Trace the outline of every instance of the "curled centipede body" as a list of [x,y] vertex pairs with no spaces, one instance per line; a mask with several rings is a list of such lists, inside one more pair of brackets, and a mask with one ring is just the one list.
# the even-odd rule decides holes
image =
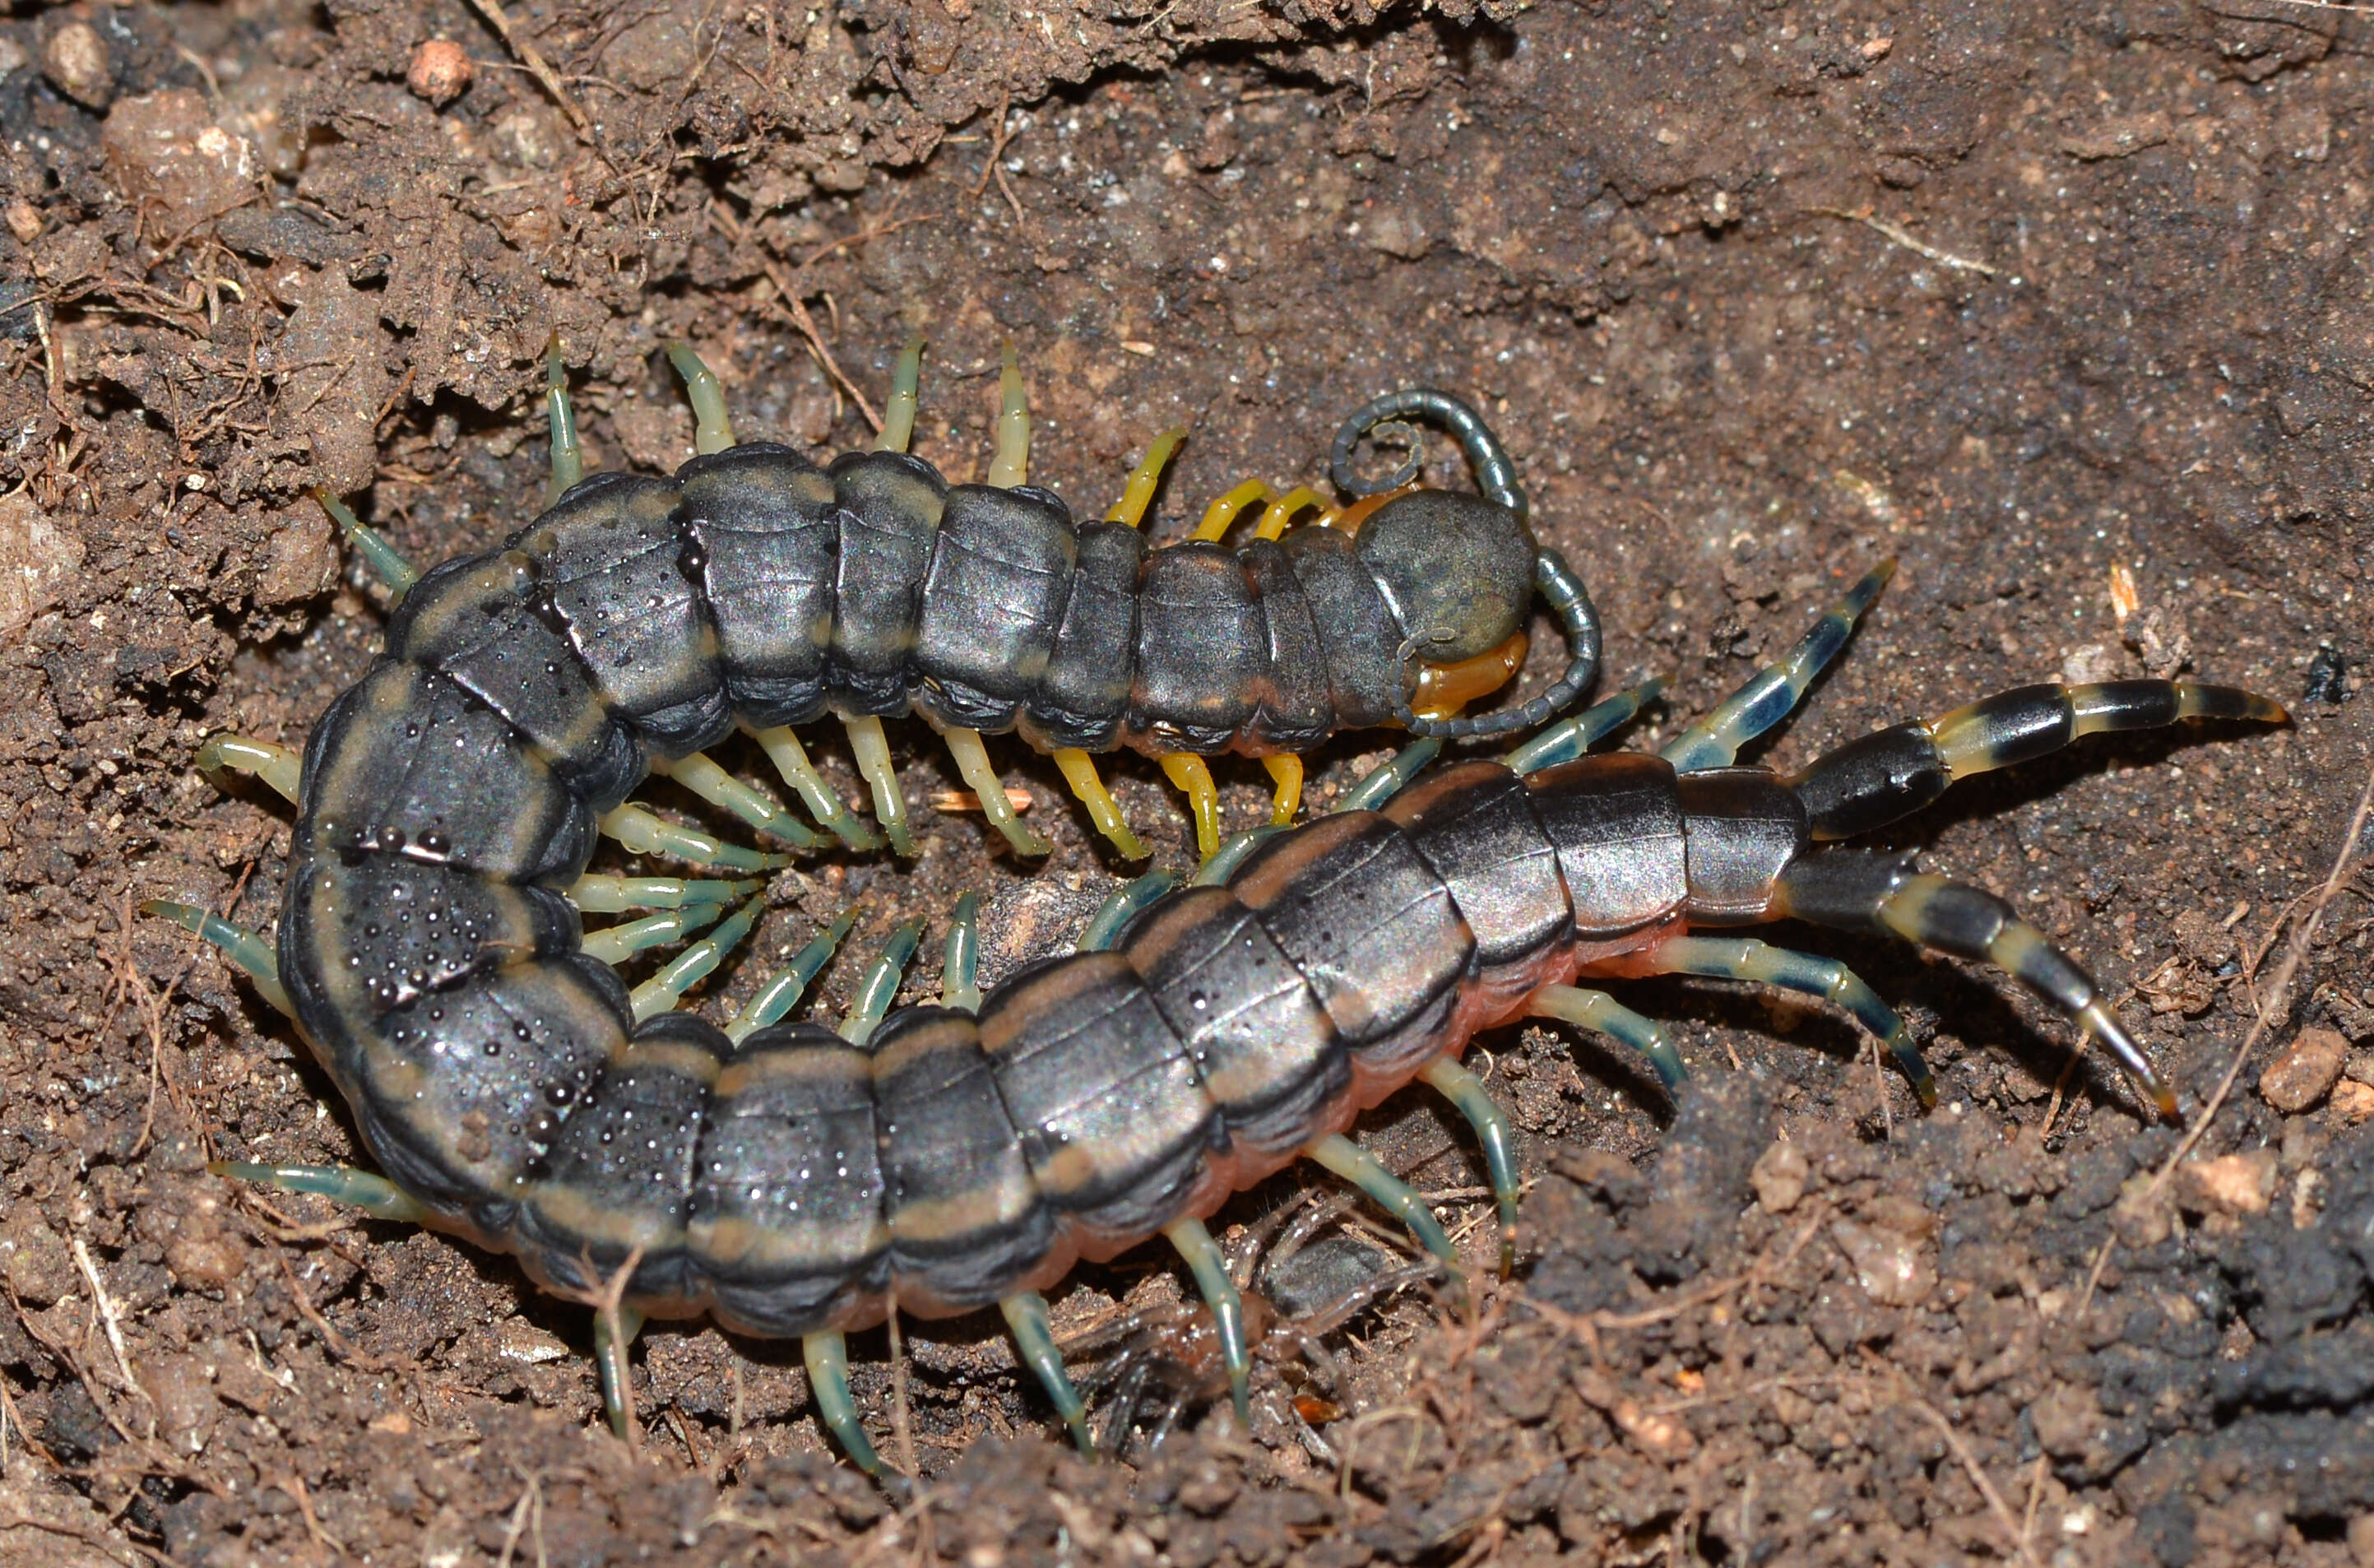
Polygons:
[[[1240,1294],[1204,1222],[1232,1193],[1303,1157],[1358,1185],[1450,1264],[1455,1253],[1425,1203],[1344,1135],[1357,1114],[1418,1080],[1445,1095],[1477,1130],[1499,1203],[1503,1267],[1515,1232],[1513,1133],[1460,1055],[1475,1033],[1523,1017],[1556,1018],[1637,1047],[1671,1085],[1684,1067],[1663,1029],[1580,980],[1661,973],[1731,976],[1806,993],[1841,1007],[1889,1050],[1926,1102],[1934,1090],[1902,1021],[1845,966],[1744,938],[1696,934],[1785,917],[1902,939],[2000,966],[2100,1042],[2164,1114],[2175,1102],[2077,965],[1992,894],[1916,871],[1906,857],[1826,845],[1907,816],[1960,777],[2047,753],[2084,735],[2205,717],[2280,722],[2282,709],[2238,689],[2155,681],[2026,688],[1847,744],[1793,774],[1732,765],[1739,747],[1789,713],[1885,584],[1886,567],[1860,579],[1800,643],[1655,755],[1585,749],[1639,711],[1641,688],[1555,724],[1501,759],[1428,766],[1441,739],[1422,738],[1314,821],[1232,839],[1182,888],[1156,873],[1119,892],[1074,952],[1031,964],[984,996],[972,985],[972,907],[959,910],[940,1005],[887,1010],[917,932],[903,927],[840,1029],[784,1018],[845,920],[722,1028],[676,1005],[755,920],[757,882],[633,880],[584,875],[601,813],[641,755],[686,754],[749,697],[672,684],[688,658],[660,634],[730,644],[746,620],[695,586],[739,548],[702,496],[765,474],[785,515],[811,518],[852,472],[930,490],[905,459],[817,471],[772,451],[709,456],[670,485],[618,479],[580,488],[505,551],[423,577],[390,627],[390,654],[330,710],[297,765],[261,748],[219,756],[261,770],[299,801],[283,914],[270,942],[182,905],[153,905],[223,945],[295,1019],[346,1098],[383,1176],[336,1168],[230,1166],[226,1170],[425,1221],[511,1254],[545,1287],[612,1305],[598,1338],[614,1419],[622,1419],[623,1336],[645,1316],[711,1316],[735,1330],[802,1338],[820,1417],[859,1464],[879,1466],[848,1392],[843,1336],[899,1312],[944,1316],[994,1303],[1084,1447],[1089,1428],[1050,1334],[1043,1291],[1073,1268],[1162,1235],[1181,1251],[1208,1299],[1240,1410],[1249,1365]],[[721,919],[719,930],[630,993],[611,962]],[[796,717],[831,669],[814,618],[790,619],[810,665],[766,719]],[[567,634],[608,614],[627,619],[615,670],[580,659]],[[656,906],[662,913],[587,936],[579,911]],[[732,865],[724,848],[683,831],[646,847]],[[964,502],[994,518],[1047,503],[1013,493]],[[594,699],[649,678],[625,718]],[[659,585],[624,594],[586,562]],[[1400,644],[1382,666],[1401,690]]]

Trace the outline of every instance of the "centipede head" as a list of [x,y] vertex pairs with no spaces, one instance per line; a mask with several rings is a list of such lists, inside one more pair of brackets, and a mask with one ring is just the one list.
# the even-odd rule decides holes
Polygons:
[[1390,500],[1364,520],[1357,536],[1357,554],[1381,588],[1404,636],[1420,640],[1416,656],[1425,663],[1447,665],[1475,657],[1499,647],[1524,626],[1534,597],[1537,545],[1526,522],[1513,510],[1480,496],[1460,491],[1420,489]]

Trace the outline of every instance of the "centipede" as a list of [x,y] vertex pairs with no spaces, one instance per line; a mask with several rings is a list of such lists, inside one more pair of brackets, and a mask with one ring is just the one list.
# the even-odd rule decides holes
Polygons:
[[[510,1254],[538,1287],[602,1307],[594,1337],[606,1411],[625,1430],[628,1346],[647,1319],[707,1317],[737,1333],[800,1340],[817,1419],[861,1469],[886,1473],[850,1391],[846,1336],[902,1314],[930,1319],[998,1307],[1027,1365],[1084,1452],[1096,1437],[1052,1334],[1046,1293],[1075,1269],[1161,1238],[1183,1259],[1208,1308],[1238,1418],[1249,1421],[1247,1303],[1206,1223],[1233,1195],[1308,1159],[1381,1205],[1457,1280],[1468,1267],[1423,1198],[1348,1135],[1357,1117],[1416,1083],[1441,1096],[1474,1129],[1494,1196],[1501,1272],[1514,1262],[1521,1172],[1514,1126],[1463,1057],[1478,1034],[1534,1019],[1613,1039],[1677,1091],[1688,1073],[1668,1031],[1593,983],[1679,974],[1755,982],[1840,1008],[1933,1106],[1935,1085],[1902,1018],[1843,962],[1723,932],[1784,919],[1913,945],[2001,970],[2106,1051],[2155,1115],[2175,1117],[2177,1098],[2081,965],[1996,895],[1851,841],[1910,816],[1962,778],[2045,756],[2088,736],[2204,720],[2287,723],[2280,704],[2236,687],[2154,679],[2028,686],[1863,736],[1786,773],[1736,759],[1798,705],[1888,582],[1892,561],[1862,574],[1797,643],[1655,752],[1596,749],[1659,693],[1648,681],[1570,714],[1596,674],[1597,622],[1566,562],[1534,541],[1513,470],[1480,416],[1442,392],[1390,394],[1346,421],[1334,462],[1381,419],[1413,414],[1450,424],[1485,489],[1479,497],[1397,487],[1273,544],[1328,634],[1367,639],[1348,663],[1321,648],[1329,724],[1400,722],[1416,737],[1317,815],[1217,841],[1188,878],[1153,870],[1120,887],[1068,950],[980,987],[978,900],[954,911],[937,1003],[892,1007],[924,925],[895,928],[839,1024],[790,1016],[852,925],[846,912],[721,1025],[680,1004],[753,929],[782,853],[758,854],[621,803],[649,769],[784,837],[780,809],[693,757],[739,722],[773,755],[794,724],[843,705],[911,703],[953,733],[1011,720],[1060,757],[1072,742],[1283,746],[1276,687],[1216,676],[1240,709],[1156,702],[1164,617],[1184,603],[1205,628],[1227,619],[1160,574],[1166,556],[1286,599],[1214,540],[1144,553],[1129,516],[1080,526],[1010,460],[975,494],[899,451],[913,403],[911,357],[879,450],[820,468],[782,446],[731,443],[715,384],[682,354],[706,449],[670,480],[576,474],[565,402],[554,393],[555,502],[500,549],[414,574],[367,527],[342,524],[400,594],[380,661],[328,708],[300,754],[237,737],[208,741],[202,765],[255,774],[296,804],[283,905],[270,936],[170,899],[143,905],[218,947],[293,1023],[342,1095],[376,1169],[221,1161],[218,1174],[323,1196]],[[1500,649],[1538,591],[1565,626],[1571,662],[1549,690],[1500,714],[1451,718],[1411,666]],[[1134,605],[1135,674],[1060,719],[1069,648],[1122,646],[1111,626]],[[1404,562],[1371,621],[1332,618],[1328,572]],[[589,872],[601,833],[722,876],[676,879]],[[1499,757],[1441,757],[1446,744],[1526,728],[1534,733]],[[685,950],[630,990],[617,966],[679,940]],[[909,523],[937,520],[925,561]],[[589,933],[585,913],[640,915]],[[855,843],[845,810],[818,820]]]

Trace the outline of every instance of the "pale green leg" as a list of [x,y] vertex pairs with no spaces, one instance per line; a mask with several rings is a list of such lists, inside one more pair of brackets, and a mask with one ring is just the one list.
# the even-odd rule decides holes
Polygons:
[[724,904],[750,896],[762,889],[759,881],[618,877],[604,874],[586,874],[562,890],[565,898],[582,913],[613,914],[634,910],[680,909],[698,904]]
[[356,514],[325,488],[318,486],[311,492],[352,548],[359,551],[372,570],[390,589],[394,599],[399,603],[420,574],[382,535],[360,521]]
[[429,1223],[437,1218],[434,1212],[378,1174],[346,1166],[300,1164],[280,1165],[219,1160],[206,1165],[212,1174],[288,1191],[310,1194],[358,1208],[375,1218],[397,1222]]
[[873,795],[876,817],[895,855],[911,858],[916,853],[908,808],[891,761],[887,737],[878,715],[842,720],[859,771]]
[[695,865],[744,873],[761,873],[791,865],[791,855],[772,855],[726,843],[707,832],[668,822],[639,805],[628,803],[612,809],[598,819],[599,831],[619,842],[629,853],[666,856]]
[[617,965],[636,953],[679,941],[715,923],[724,915],[723,904],[689,904],[641,919],[586,933],[581,950],[606,964]]
[[943,973],[942,1005],[958,1011],[978,1012],[982,996],[978,978],[980,896],[967,891],[955,905],[946,946]]
[[1629,721],[1663,689],[1665,682],[1661,676],[1624,690],[1566,720],[1551,725],[1501,759],[1504,764],[1521,775],[1581,758],[1592,744]]
[[696,452],[706,456],[734,446],[735,442],[720,381],[687,343],[670,342],[665,352],[684,382],[697,419]]
[[594,1350],[605,1413],[614,1434],[625,1441],[628,1436],[629,1352],[645,1320],[642,1313],[622,1305],[616,1313],[617,1335],[611,1332],[614,1315],[597,1310],[594,1315]]
[[1078,942],[1076,951],[1098,951],[1111,949],[1128,922],[1141,911],[1181,885],[1176,872],[1155,871],[1132,880],[1108,897],[1090,919]]
[[850,1387],[844,1334],[837,1330],[812,1333],[802,1338],[802,1349],[811,1393],[821,1421],[857,1467],[869,1476],[880,1477],[882,1471],[881,1460],[860,1423]]
[[1845,1009],[1888,1050],[1925,1103],[1934,1102],[1935,1093],[1931,1072],[1900,1018],[1859,976],[1835,961],[1779,948],[1757,939],[1681,937],[1663,942],[1648,955],[1656,972],[1749,981],[1822,998]]
[[1252,1431],[1249,1388],[1250,1360],[1240,1292],[1229,1275],[1224,1256],[1201,1220],[1186,1219],[1174,1223],[1163,1232],[1189,1266],[1213,1315],[1216,1334],[1220,1340],[1236,1412],[1244,1431]]
[[904,453],[910,450],[918,411],[921,361],[925,340],[919,335],[911,339],[897,359],[893,372],[891,392],[885,409],[884,422],[874,449],[877,451]]
[[1085,1404],[1071,1382],[1052,1338],[1047,1303],[1042,1295],[1026,1291],[998,1303],[1016,1339],[1020,1357],[1037,1377],[1070,1430],[1080,1454],[1094,1458],[1098,1451],[1087,1423]]
[[748,935],[763,908],[764,895],[747,901],[709,936],[695,943],[629,994],[631,1008],[637,1021],[674,1009],[688,990],[713,971],[727,953]]
[[726,810],[764,834],[803,849],[814,846],[817,837],[766,795],[730,774],[704,753],[694,752],[676,760],[652,760],[651,772],[672,779],[706,801]]
[[548,421],[551,477],[546,498],[546,507],[557,503],[564,493],[582,479],[583,458],[571,399],[568,388],[559,336],[557,331],[548,339],[546,354]]
[[293,804],[300,802],[301,753],[276,743],[225,733],[209,737],[201,749],[194,762],[201,773],[220,789],[223,773],[229,772],[256,777]]
[[808,942],[782,970],[768,979],[725,1029],[728,1038],[737,1043],[755,1030],[779,1020],[791,1010],[831,958],[856,919],[857,910],[853,906],[838,914],[829,927]]
[[1218,845],[1211,857],[1203,863],[1190,879],[1190,886],[1216,886],[1224,884],[1229,876],[1263,843],[1289,830],[1269,825],[1232,835]]
[[1518,1200],[1521,1189],[1512,1129],[1502,1109],[1495,1102],[1476,1075],[1448,1056],[1436,1058],[1418,1076],[1445,1097],[1466,1117],[1480,1139],[1496,1199],[1500,1229],[1500,1272],[1504,1278],[1511,1272],[1514,1264]]
[[1399,792],[1440,754],[1443,743],[1438,737],[1416,740],[1357,781],[1329,814],[1375,809]]
[[1018,360],[1014,344],[1008,339],[1003,348],[1000,413],[995,427],[995,448],[985,483],[997,488],[1012,488],[1027,483],[1031,426],[1027,393],[1018,367]]
[[1603,992],[1561,985],[1546,985],[1534,992],[1527,1001],[1531,1016],[1558,1020],[1618,1041],[1648,1056],[1663,1084],[1669,1091],[1677,1091],[1688,1074],[1665,1031],[1655,1022],[1618,1004]]
[[771,726],[749,731],[776,766],[779,773],[800,796],[818,823],[853,851],[871,851],[882,847],[882,839],[868,830],[816,770],[797,735],[788,726]]
[[856,1000],[839,1030],[843,1039],[863,1047],[889,1011],[906,966],[918,949],[924,925],[923,919],[911,919],[897,925],[862,980]]
[[1706,716],[1663,748],[1659,754],[1680,772],[1730,766],[1741,747],[1781,721],[1796,705],[1820,670],[1843,648],[1857,622],[1893,574],[1897,564],[1890,557],[1859,580],[1786,655],[1763,668]]
[[1354,1185],[1409,1227],[1428,1251],[1448,1265],[1455,1279],[1460,1273],[1457,1255],[1441,1225],[1416,1192],[1396,1177],[1373,1156],[1342,1134],[1329,1134],[1308,1145],[1302,1152],[1328,1170]]
[[153,899],[139,905],[142,914],[172,921],[221,950],[227,958],[248,975],[260,996],[283,1014],[294,1018],[293,1007],[279,979],[275,950],[270,938],[199,908],[170,901]]

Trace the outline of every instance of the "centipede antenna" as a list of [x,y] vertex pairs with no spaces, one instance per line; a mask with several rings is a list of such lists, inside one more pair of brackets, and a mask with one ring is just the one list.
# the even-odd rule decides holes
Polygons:
[[1106,522],[1125,524],[1134,528],[1141,527],[1167,465],[1189,433],[1183,426],[1158,433],[1130,475],[1121,497],[1107,514]]
[[1377,809],[1397,794],[1439,756],[1443,741],[1430,737],[1412,742],[1383,763],[1363,775],[1331,810],[1330,814]]
[[723,904],[690,904],[586,934],[581,950],[605,964],[617,965],[637,953],[680,941],[723,918],[724,911]]
[[1020,372],[1016,347],[1010,338],[1003,346],[1000,411],[996,426],[995,453],[985,482],[995,488],[1013,488],[1027,483],[1031,428],[1027,392]]
[[1282,828],[1290,825],[1300,806],[1305,776],[1302,758],[1297,754],[1281,752],[1266,755],[1261,759],[1274,784],[1272,826]]
[[909,810],[891,761],[887,740],[879,716],[868,715],[842,720],[859,770],[872,792],[876,817],[895,855],[911,858],[917,852],[910,825]]
[[1683,937],[1668,939],[1648,954],[1651,973],[1733,979],[1769,985],[1823,999],[1845,1010],[1889,1052],[1925,1107],[1934,1105],[1937,1095],[1930,1070],[1899,1016],[1853,972],[1836,961],[1777,947],[1758,939]]
[[557,330],[548,337],[546,348],[546,388],[551,475],[546,503],[550,507],[582,478],[583,460],[573,405],[568,387],[560,337]]
[[919,406],[921,363],[925,339],[920,333],[911,338],[897,358],[892,373],[891,391],[885,408],[884,420],[874,451],[905,453],[911,448]]
[[382,535],[363,522],[325,487],[317,486],[310,492],[352,548],[356,549],[391,591],[393,598],[398,603],[418,579],[419,573]]
[[1190,537],[1194,542],[1218,542],[1243,511],[1256,504],[1266,505],[1276,499],[1276,490],[1260,479],[1248,479],[1234,487],[1209,504]]
[[641,806],[629,803],[613,808],[596,819],[600,831],[634,854],[662,855],[703,867],[746,873],[762,873],[791,865],[791,855],[768,854],[726,843],[706,832],[666,821]]
[[704,753],[696,751],[676,760],[652,759],[652,772],[673,779],[695,795],[734,815],[760,832],[798,848],[811,848],[817,843],[817,835],[765,794],[729,773]]
[[983,813],[1018,855],[1030,858],[1042,857],[1052,853],[1052,844],[1022,820],[1006,795],[978,730],[952,726],[940,732],[965,783],[978,796]]
[[881,848],[883,841],[852,811],[815,768],[797,735],[788,726],[767,726],[748,729],[786,783],[797,792],[820,827],[837,836],[848,849],[864,852]]
[[752,1032],[781,1020],[793,1008],[831,959],[855,921],[859,910],[854,905],[837,914],[832,922],[799,950],[785,967],[770,977],[723,1030],[730,1040],[738,1043]]
[[637,1021],[674,1009],[688,991],[712,972],[728,953],[749,934],[764,906],[764,895],[748,900],[709,935],[693,944],[630,994],[630,1008]]
[[1818,673],[1842,650],[1859,620],[1895,572],[1897,561],[1890,556],[1860,579],[1784,656],[1760,669],[1710,713],[1662,749],[1659,754],[1680,772],[1730,766],[1741,747],[1771,728],[1794,709]]
[[362,1209],[378,1220],[409,1223],[429,1223],[438,1216],[383,1176],[351,1167],[336,1165],[291,1164],[280,1165],[231,1161],[210,1161],[206,1168],[217,1176],[256,1184],[288,1192],[310,1194]]
[[1487,498],[1516,513],[1521,518],[1529,517],[1529,501],[1516,476],[1515,467],[1493,430],[1472,406],[1453,395],[1431,388],[1409,388],[1380,395],[1353,412],[1338,429],[1331,451],[1331,475],[1338,487],[1354,495],[1369,495],[1397,489],[1416,478],[1422,465],[1414,429],[1410,460],[1388,480],[1379,485],[1361,482],[1352,468],[1352,457],[1358,442],[1379,427],[1404,415],[1419,415],[1451,432],[1467,457],[1479,489]]
[[1087,811],[1093,823],[1126,861],[1147,858],[1152,851],[1130,829],[1119,808],[1099,773],[1092,757],[1083,749],[1060,748],[1051,755],[1075,795]]
[[1227,1259],[1200,1219],[1189,1218],[1175,1222],[1163,1232],[1189,1266],[1213,1315],[1216,1334],[1220,1340],[1237,1416],[1243,1430],[1252,1431],[1249,1390],[1250,1359],[1240,1292],[1227,1268]]
[[860,1470],[877,1479],[883,1474],[882,1462],[859,1421],[849,1381],[845,1338],[840,1331],[829,1329],[802,1337],[802,1349],[809,1386],[820,1421]]
[[1199,867],[1190,879],[1190,886],[1222,886],[1246,858],[1262,844],[1284,831],[1274,826],[1264,826],[1228,837]]
[[1219,829],[1217,790],[1206,762],[1199,754],[1176,751],[1158,758],[1162,770],[1176,786],[1187,795],[1197,838],[1199,860],[1207,860],[1217,851]]
[[1256,538],[1274,541],[1282,536],[1292,518],[1301,511],[1312,507],[1320,508],[1320,515],[1312,520],[1315,525],[1326,525],[1334,520],[1336,512],[1327,498],[1310,486],[1299,486],[1271,501],[1253,531]]
[[1407,1226],[1426,1249],[1450,1267],[1454,1283],[1463,1277],[1457,1255],[1446,1232],[1423,1198],[1369,1152],[1340,1133],[1324,1135],[1306,1147],[1303,1152],[1322,1167],[1351,1183]]
[[1507,1117],[1475,1073],[1448,1056],[1437,1056],[1418,1076],[1453,1104],[1475,1130],[1482,1147],[1497,1204],[1500,1235],[1500,1274],[1505,1278],[1512,1271],[1515,1258],[1517,1204],[1521,1190],[1512,1130]]
[[[1596,611],[1582,583],[1557,550],[1545,547],[1536,550],[1534,587],[1559,623],[1569,644],[1569,662],[1556,682],[1522,704],[1485,715],[1463,718],[1426,718],[1414,713],[1405,696],[1395,695],[1395,716],[1413,735],[1459,738],[1497,736],[1536,727],[1567,707],[1590,686],[1597,672],[1601,638]],[[1417,644],[1415,638],[1402,649],[1404,661]]]
[[889,1010],[899,985],[906,965],[911,961],[920,943],[924,925],[922,919],[910,919],[896,926],[862,979],[857,997],[840,1028],[842,1038],[859,1046],[866,1044]]
[[1615,1040],[1646,1055],[1668,1092],[1675,1091],[1687,1078],[1687,1071],[1672,1042],[1661,1025],[1619,1004],[1603,992],[1563,985],[1545,985],[1534,991],[1527,1000],[1528,1015],[1561,1020]]
[[614,1434],[623,1441],[629,1439],[629,1352],[643,1324],[643,1314],[622,1304],[613,1311],[594,1311],[594,1352],[606,1417]]
[[953,911],[944,955],[941,1005],[960,1011],[978,1012],[982,996],[978,978],[980,895],[970,890],[959,898]]
[[276,1009],[291,1018],[295,1017],[293,1007],[279,979],[276,957],[272,942],[262,935],[198,907],[164,900],[149,900],[138,906],[142,914],[171,921],[194,934],[222,952],[232,963],[248,974],[258,994]]
[[697,419],[695,447],[698,454],[706,455],[728,449],[736,443],[719,379],[687,342],[673,341],[666,345],[667,356],[684,382]]
[[1665,686],[1665,678],[1657,677],[1638,684],[1547,728],[1502,758],[1504,765],[1521,775],[1579,759],[1595,743],[1633,719]]
[[1109,896],[1091,917],[1075,948],[1079,952],[1107,950],[1113,947],[1123,928],[1135,914],[1181,885],[1177,873],[1158,869],[1131,881]]
[[276,743],[224,733],[209,737],[200,749],[194,763],[202,775],[220,789],[223,785],[222,774],[234,773],[256,777],[293,804],[300,802],[301,753]]
[[759,881],[620,877],[603,874],[586,874],[561,890],[565,898],[582,914],[613,914],[637,910],[680,909],[698,904],[723,905],[757,893],[762,886]]

